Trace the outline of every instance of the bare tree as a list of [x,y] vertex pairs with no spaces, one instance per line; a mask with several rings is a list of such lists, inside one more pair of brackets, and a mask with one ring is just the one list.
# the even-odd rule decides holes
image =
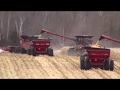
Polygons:
[[19,36],[23,34],[24,30],[23,29],[23,24],[25,20],[25,17],[21,17],[20,15],[19,21],[18,23],[16,19],[15,21],[16,29]]
[[46,10],[44,17],[43,24],[43,28],[45,28],[46,24],[46,23],[48,12]]
[[0,25],[1,29],[0,27],[1,30],[0,41],[4,38],[3,31],[3,17],[4,19],[3,15],[4,17],[4,12],[1,12],[0,21]]
[[8,40],[9,36],[9,32],[10,28],[9,30],[10,22],[10,17],[11,15],[9,11],[8,14],[8,22],[7,33],[7,42]]

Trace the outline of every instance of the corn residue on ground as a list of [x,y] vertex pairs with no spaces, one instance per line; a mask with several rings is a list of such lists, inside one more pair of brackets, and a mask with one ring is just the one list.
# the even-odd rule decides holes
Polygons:
[[76,56],[70,56],[57,54],[54,56],[53,57],[45,55],[35,56],[37,57],[30,56],[26,54],[20,54],[4,53],[0,53],[0,78],[8,78],[6,79],[13,78],[18,78],[16,79],[23,78],[28,79],[30,78],[47,79],[120,79],[120,55],[119,57],[120,52],[120,48],[112,48],[111,51],[111,58],[113,58],[115,62],[115,67],[114,71],[108,71],[99,69],[95,69],[93,68],[90,70],[81,70],[80,67],[80,57]]

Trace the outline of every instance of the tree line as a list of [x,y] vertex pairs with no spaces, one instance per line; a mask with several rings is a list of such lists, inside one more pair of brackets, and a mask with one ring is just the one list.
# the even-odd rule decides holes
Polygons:
[[[120,20],[119,15],[120,17],[120,12],[116,11],[0,11],[0,46],[15,45],[19,45],[19,36],[24,34],[25,35],[34,35],[39,34],[41,29],[47,29],[53,32],[64,35],[69,37],[76,38],[73,36],[78,35],[86,34],[89,35],[93,35],[94,42],[103,34],[113,37],[120,40]],[[53,38],[53,39],[52,43],[55,45],[69,45],[74,43],[74,42],[52,35],[46,35],[44,36],[49,37]],[[119,46],[119,44],[113,42],[109,42],[109,40],[106,44],[106,42],[102,42],[106,45],[108,44],[113,46],[114,45]]]

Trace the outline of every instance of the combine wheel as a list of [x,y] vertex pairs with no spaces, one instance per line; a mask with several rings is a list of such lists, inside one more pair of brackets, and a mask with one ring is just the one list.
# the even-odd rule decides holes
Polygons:
[[114,69],[114,61],[112,59],[110,62],[110,68],[109,66],[110,71],[113,71]]
[[31,50],[29,48],[27,51],[28,56],[29,55],[31,55]]
[[14,50],[14,53],[19,53],[19,51],[20,51],[18,47],[17,46]]
[[104,68],[105,70],[109,70],[109,62],[110,62],[109,58],[105,60]]
[[49,48],[47,49],[47,53],[49,56],[53,56],[53,49]]
[[17,48],[17,53],[20,53],[20,47]]
[[31,55],[36,56],[35,49],[33,48],[30,49]]
[[17,53],[17,51],[15,47],[13,51],[15,53]]
[[85,68],[84,64],[84,60],[81,55],[80,62],[80,67],[83,71]]
[[20,51],[21,54],[26,54],[26,50],[23,48],[21,48]]
[[89,70],[91,68],[90,63],[89,56],[88,58],[88,53],[86,52],[82,54],[81,59],[81,69]]
[[15,53],[14,52],[15,47],[10,47],[10,48],[9,52],[11,53]]
[[90,68],[90,61],[91,60],[87,59],[83,62],[86,62],[84,63],[85,67],[85,70],[89,70]]

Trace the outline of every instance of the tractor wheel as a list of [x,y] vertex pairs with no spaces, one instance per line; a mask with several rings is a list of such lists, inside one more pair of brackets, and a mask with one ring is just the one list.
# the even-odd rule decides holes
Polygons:
[[17,46],[14,50],[15,53],[18,53],[18,49]]
[[[89,70],[91,68],[90,63],[89,57],[87,52],[84,52],[81,56],[81,67],[85,69],[85,70]],[[82,66],[82,64],[83,64],[83,65]]]
[[111,59],[109,67],[110,66],[109,68],[111,72],[112,71],[114,70],[114,61],[112,60]]
[[85,70],[89,70],[90,68],[90,61],[91,60],[87,59],[84,61]]
[[85,69],[84,62],[84,58],[83,60],[81,56],[80,61],[80,67],[83,71]]
[[30,49],[31,55],[36,56],[35,49],[33,48]]
[[11,46],[9,52],[12,53],[13,53],[14,49],[15,48],[11,48]]
[[17,48],[17,53],[20,53],[20,47]]
[[109,58],[105,60],[104,68],[105,70],[109,70],[109,64],[110,62]]
[[47,49],[47,53],[49,56],[53,56],[53,49],[49,48]]
[[26,54],[26,50],[23,48],[21,48],[20,51],[21,54]]
[[14,48],[13,53],[16,53],[16,48]]
[[31,50],[29,48],[27,51],[28,56],[29,55],[31,55]]

